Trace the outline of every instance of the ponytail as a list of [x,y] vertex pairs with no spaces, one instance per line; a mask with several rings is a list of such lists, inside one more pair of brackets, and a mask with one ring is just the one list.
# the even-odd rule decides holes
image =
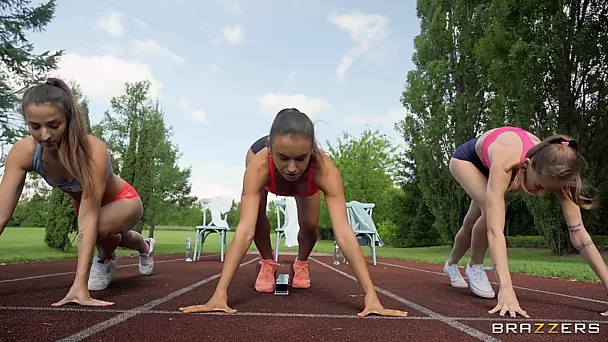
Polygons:
[[34,86],[28,89],[24,94],[22,101],[22,112],[29,105],[35,105],[49,103],[54,104],[62,108],[66,116],[66,129],[67,131],[59,145],[59,157],[60,161],[67,171],[82,184],[84,195],[89,193],[93,190],[91,171],[89,162],[91,158],[90,146],[88,138],[88,131],[82,111],[71,90],[66,83],[57,78],[49,78],[45,83]]

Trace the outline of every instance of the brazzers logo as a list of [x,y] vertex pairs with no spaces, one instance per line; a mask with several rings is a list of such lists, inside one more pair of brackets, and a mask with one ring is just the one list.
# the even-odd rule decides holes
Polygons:
[[492,323],[492,333],[495,334],[599,334],[600,330],[600,323],[553,323],[549,322],[531,323],[525,323]]

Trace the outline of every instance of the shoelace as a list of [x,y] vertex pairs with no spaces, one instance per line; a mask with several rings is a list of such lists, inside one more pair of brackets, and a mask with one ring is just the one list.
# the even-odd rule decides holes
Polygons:
[[447,269],[450,276],[451,277],[456,277],[460,278],[461,276],[461,274],[459,273],[457,268],[448,267]]
[[294,278],[299,276],[301,273],[305,272],[306,266],[301,266],[299,267],[295,266],[294,269]]
[[476,281],[484,280],[488,278],[487,277],[485,270],[482,268],[473,268],[473,274]]
[[269,281],[273,281],[273,273],[274,273],[272,268],[271,265],[267,264],[262,264],[261,269],[260,276],[265,280],[271,282]]

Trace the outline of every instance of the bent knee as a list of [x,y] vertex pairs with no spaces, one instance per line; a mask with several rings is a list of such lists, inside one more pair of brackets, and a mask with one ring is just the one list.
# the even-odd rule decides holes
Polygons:
[[305,225],[300,225],[300,231],[304,232],[307,234],[313,234],[318,235],[318,226],[313,224],[303,224]]

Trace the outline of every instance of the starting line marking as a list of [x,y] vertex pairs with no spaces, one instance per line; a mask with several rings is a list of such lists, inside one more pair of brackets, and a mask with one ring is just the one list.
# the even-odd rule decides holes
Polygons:
[[[528,291],[547,294],[552,295],[560,296],[572,299],[582,300],[592,302],[603,304],[607,304],[608,306],[608,301],[597,300],[595,299],[582,297],[560,293],[525,287],[517,286],[513,285],[514,288]],[[415,268],[407,266],[399,265],[378,261],[377,260],[377,264],[380,264],[388,266],[406,269],[414,271],[423,272],[438,275],[446,276],[445,273]],[[491,284],[498,285],[498,283],[490,281]],[[466,280],[466,275],[462,277]]]
[[[123,312],[118,315],[82,330],[58,341],[63,342],[81,341],[95,334],[125,321],[145,311],[147,311],[156,306],[162,304],[203,285],[220,277],[221,273],[213,275],[183,288],[170,293],[162,297],[132,309]],[[237,269],[253,262],[258,261],[255,257],[250,260],[239,265]]]
[[[483,332],[459,322],[453,318],[446,316],[444,316],[418,304],[407,300],[391,292],[385,290],[374,285],[375,290],[411,308],[421,312],[442,322],[460,331],[485,342],[500,342],[500,340],[489,335]],[[357,282],[357,278],[336,268],[318,260],[310,256],[309,259],[314,261],[323,266]]]
[[[100,309],[81,307],[31,307],[9,306],[0,306],[0,310],[25,311],[53,311],[99,313],[120,313],[135,312],[139,314],[172,315],[200,315],[223,316],[229,317],[234,316],[290,317],[335,319],[371,319],[394,320],[425,320],[440,321],[441,317],[421,316],[393,317],[374,316],[372,315],[365,318],[361,318],[354,314],[350,315],[330,314],[298,313],[249,312],[238,312],[233,314],[229,314],[221,312],[199,313],[193,313],[187,314],[180,311],[158,310]],[[518,322],[528,322],[575,323],[587,323],[608,324],[608,321],[592,320],[557,319],[541,318],[516,318],[516,319],[505,317],[466,317],[444,316],[452,320],[459,321],[488,321],[495,322],[499,321]]]
[[[0,280],[0,283],[4,283],[22,281],[49,277],[58,276],[64,275],[75,274],[75,271],[71,271],[67,272],[64,272],[48,274],[39,275],[20,278]],[[157,261],[153,262],[156,264],[165,263],[183,260],[183,258],[179,258],[177,259],[173,259]],[[117,266],[117,268],[122,268],[127,267],[138,266],[138,262],[133,264],[129,264],[121,265]],[[204,258],[220,255],[216,254],[201,256],[201,259]]]

